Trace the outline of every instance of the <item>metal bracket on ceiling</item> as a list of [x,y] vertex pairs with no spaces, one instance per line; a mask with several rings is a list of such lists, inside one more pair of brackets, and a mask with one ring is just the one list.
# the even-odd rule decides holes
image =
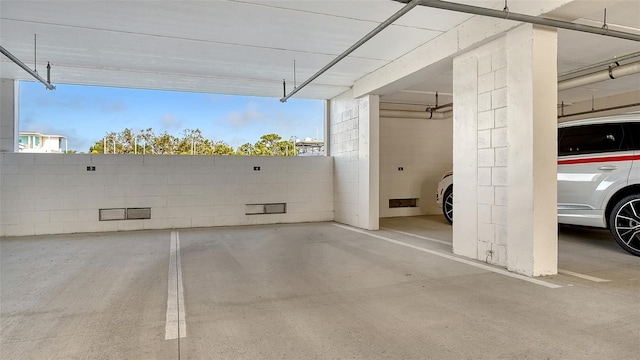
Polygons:
[[621,65],[616,61],[615,63],[611,64],[608,68],[608,72],[610,79],[615,79],[614,75],[613,74],[613,69]]
[[425,111],[430,113],[430,118],[428,119],[433,119],[433,114],[439,110],[453,107],[453,102],[448,103],[441,105],[439,103],[439,94],[436,90],[435,97],[435,105],[433,106],[427,106],[426,110]]
[[286,82],[284,78],[283,80],[283,96],[287,97],[286,96]]
[[604,16],[602,29],[607,30],[608,30],[607,19],[607,10],[605,7],[604,12]]

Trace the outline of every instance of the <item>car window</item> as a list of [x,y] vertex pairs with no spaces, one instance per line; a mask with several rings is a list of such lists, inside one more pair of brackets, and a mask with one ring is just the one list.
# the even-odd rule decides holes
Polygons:
[[623,126],[622,124],[596,124],[592,125],[587,125],[564,128],[559,142],[558,155],[561,156],[611,152],[624,150],[628,150],[628,146]]
[[640,150],[640,122],[636,122],[638,123],[630,123],[629,126],[630,131],[630,135],[629,137],[632,143],[632,148],[635,150]]

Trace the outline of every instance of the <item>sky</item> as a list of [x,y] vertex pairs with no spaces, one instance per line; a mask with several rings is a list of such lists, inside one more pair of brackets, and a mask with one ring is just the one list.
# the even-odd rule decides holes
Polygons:
[[31,131],[51,135],[61,135],[67,137],[69,150],[88,152],[90,146],[110,132],[119,132],[127,128],[137,130],[152,128],[157,135],[165,131],[178,137],[184,129],[200,129],[204,137],[216,141],[223,141],[235,148],[247,142],[256,143],[263,134],[276,133],[284,139],[297,138],[316,138],[323,140],[324,103],[320,100],[290,99],[284,104],[276,98],[271,98],[149,90],[145,90],[57,84],[54,91],[46,90],[43,84],[23,81],[20,85],[20,131]]

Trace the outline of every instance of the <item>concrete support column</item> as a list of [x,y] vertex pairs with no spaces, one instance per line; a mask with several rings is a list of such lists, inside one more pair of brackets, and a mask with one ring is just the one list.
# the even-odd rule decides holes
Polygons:
[[370,230],[378,230],[379,226],[379,95],[370,95],[355,99],[351,90],[331,100],[327,107],[330,112],[329,129],[327,138],[329,155],[334,158],[334,219],[338,222]]
[[370,230],[379,230],[379,149],[380,145],[379,136],[379,130],[380,126],[379,117],[379,95],[367,95],[359,103],[359,169],[359,183],[360,181],[359,201],[360,227]]
[[331,100],[325,100],[324,107],[323,132],[324,130],[324,156],[330,156],[331,152],[330,150],[331,140]]
[[555,30],[528,24],[520,26],[494,41],[454,58],[454,214],[453,247],[455,253],[505,267],[512,271],[531,276],[557,274],[557,156],[556,152],[557,126],[557,36]]
[[18,152],[19,122],[19,82],[11,79],[0,79],[0,152]]

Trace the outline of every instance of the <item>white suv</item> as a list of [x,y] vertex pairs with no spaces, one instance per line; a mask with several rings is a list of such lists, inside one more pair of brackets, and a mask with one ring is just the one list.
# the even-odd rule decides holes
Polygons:
[[[628,115],[573,121],[558,124],[558,222],[564,224],[609,228],[617,242],[622,248],[633,255],[640,256],[640,113]],[[451,172],[444,175],[438,186],[437,201],[441,206],[446,219],[452,224],[453,218],[453,176]]]

